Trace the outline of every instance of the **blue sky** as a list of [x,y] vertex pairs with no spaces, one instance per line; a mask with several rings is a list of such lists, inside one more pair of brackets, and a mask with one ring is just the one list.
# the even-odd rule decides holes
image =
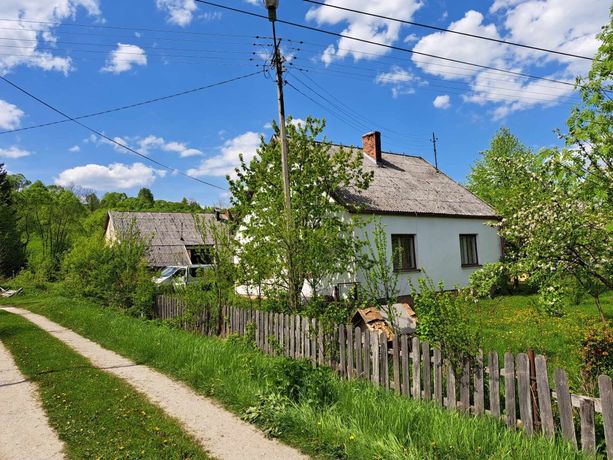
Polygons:
[[[269,41],[255,36],[270,36],[270,22],[186,0],[28,0],[4,0],[0,6],[0,73],[70,115],[77,116],[214,83],[260,70]],[[577,95],[568,86],[522,78],[354,42],[279,24],[278,33],[284,40],[284,52],[293,59],[287,80],[319,104],[286,86],[286,112],[301,120],[308,115],[327,118],[327,139],[340,143],[360,145],[363,132],[381,130],[383,150],[416,154],[432,161],[431,134],[437,132],[440,168],[461,182],[498,128],[507,126],[529,146],[538,147],[556,144],[555,128],[562,128]],[[242,80],[162,102],[83,120],[91,127],[163,163],[225,188],[225,175],[235,167],[240,152],[252,157],[260,135],[270,136],[269,122],[277,116],[275,81],[261,74]],[[134,194],[142,186],[150,187],[157,198],[178,200],[185,196],[207,205],[227,201],[226,193],[164,170],[70,123],[13,133],[0,134],[0,159],[11,172],[20,172],[33,180],[92,189],[102,194],[109,189]],[[447,2],[432,0],[326,0],[330,3],[486,36],[592,56],[599,45],[594,36],[608,20],[608,2],[600,0],[503,0],[468,2]],[[543,53],[351,14],[297,0],[280,0],[279,18],[437,55],[568,81],[589,69],[589,61]],[[59,120],[60,116],[0,81],[0,131]],[[265,14],[259,0],[219,0],[219,3]]]

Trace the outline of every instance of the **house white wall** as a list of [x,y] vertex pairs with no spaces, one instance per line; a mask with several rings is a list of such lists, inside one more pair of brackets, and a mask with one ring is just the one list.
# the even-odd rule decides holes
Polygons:
[[[378,217],[386,233],[388,260],[392,259],[392,251],[391,234],[415,234],[415,250],[417,267],[420,271],[399,273],[399,295],[406,295],[410,293],[409,278],[417,287],[417,279],[426,275],[433,279],[435,283],[442,281],[446,289],[452,289],[456,286],[465,286],[468,282],[469,276],[480,267],[462,267],[460,251],[460,234],[477,234],[477,243],[478,261],[480,265],[496,262],[501,258],[501,242],[495,228],[486,224],[487,220],[471,218],[416,216],[384,215]],[[372,235],[374,228],[374,223],[370,223],[360,232]],[[362,281],[359,272],[356,277],[357,282]]]
[[[487,224],[487,220],[475,218],[390,215],[379,215],[374,218],[381,223],[386,233],[387,253],[388,261],[392,259],[392,246],[391,235],[396,234],[415,234],[415,252],[418,271],[398,272],[398,288],[400,296],[409,295],[411,290],[409,279],[417,289],[417,280],[427,275],[436,283],[442,281],[446,289],[453,289],[457,286],[462,287],[466,286],[470,277],[479,267],[462,267],[460,249],[460,234],[476,234],[479,266],[499,261],[502,250],[501,241],[495,229]],[[337,283],[355,281],[364,283],[363,273],[348,273],[330,282],[320,293],[331,295]],[[371,240],[375,226],[375,222],[370,222],[356,233],[357,238]],[[302,293],[307,297],[311,296],[310,289],[306,285]]]

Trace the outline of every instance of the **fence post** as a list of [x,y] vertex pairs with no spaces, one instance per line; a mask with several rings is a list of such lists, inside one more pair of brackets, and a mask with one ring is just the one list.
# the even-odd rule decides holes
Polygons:
[[489,402],[490,412],[494,417],[500,417],[500,395],[499,378],[500,376],[498,356],[497,352],[490,352],[488,361],[489,375],[489,392],[490,398]]
[[506,420],[508,428],[512,428],[516,426],[516,412],[515,389],[515,381],[514,358],[512,352],[507,352],[505,355],[505,400]]
[[371,335],[370,331],[367,327],[363,334],[363,346],[364,368],[364,376],[366,380],[370,380],[371,364],[371,342],[370,344]]
[[324,364],[325,349],[324,348],[324,336],[323,325],[321,321],[318,321],[317,333],[318,351],[318,364],[321,366],[325,365]]
[[461,410],[466,412],[470,412],[470,364],[468,360],[466,360],[463,365],[461,378],[460,385],[460,394]]
[[518,381],[520,417],[523,423],[526,433],[530,435],[533,433],[532,397],[530,386],[530,377],[529,362],[527,354],[523,353],[519,353],[516,359]]
[[410,388],[409,367],[409,353],[410,353],[408,341],[408,337],[405,333],[401,337],[401,355],[402,377],[402,393],[406,396],[410,395]]
[[546,360],[543,355],[537,355],[535,358],[535,370],[537,382],[537,388],[539,403],[541,426],[544,435],[550,439],[554,437],[555,429],[552,411],[551,400],[551,396],[548,379]]
[[582,399],[580,403],[580,412],[581,434],[581,446],[582,450],[588,453],[595,453],[595,433],[594,416],[595,414],[594,401],[590,399]]
[[339,332],[339,349],[340,369],[338,369],[341,376],[345,376],[346,366],[345,354],[346,348],[346,340],[345,333],[346,331],[344,325],[340,325]]
[[555,382],[560,420],[563,436],[574,445],[576,449],[577,443],[573,420],[572,405],[571,399],[568,386],[568,381],[566,372],[560,369],[556,369],[554,373],[555,377]]
[[607,456],[609,459],[613,459],[613,386],[611,378],[605,375],[600,375],[598,379],[599,390],[599,394],[601,401],[606,446]]
[[317,365],[317,320],[314,318],[312,318],[311,321],[310,337],[311,347],[311,360],[314,367]]
[[414,399],[421,399],[421,382],[420,351],[420,342],[418,337],[414,337],[412,340],[412,352],[411,356],[412,362],[412,367],[413,389],[412,394]]
[[456,409],[457,404],[456,393],[456,380],[454,367],[451,362],[447,361],[446,363],[448,368],[447,387],[447,408],[451,410]]
[[392,342],[392,355],[393,377],[394,389],[395,393],[400,394],[401,390],[400,379],[400,372],[399,351],[399,347],[398,338],[397,334],[394,334]]

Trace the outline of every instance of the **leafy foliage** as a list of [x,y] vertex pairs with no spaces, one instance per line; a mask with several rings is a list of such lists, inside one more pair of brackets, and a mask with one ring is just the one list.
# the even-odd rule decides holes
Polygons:
[[281,174],[279,132],[275,125],[276,136],[267,144],[262,137],[257,156],[248,164],[243,159],[234,179],[229,179],[234,211],[240,222],[241,249],[240,254],[242,282],[254,286],[261,286],[269,295],[285,297],[293,310],[299,307],[301,289],[306,281],[316,297],[325,279],[346,271],[355,262],[358,242],[352,236],[357,223],[333,197],[340,187],[352,186],[358,189],[367,189],[372,176],[362,171],[362,156],[353,154],[351,149],[330,150],[330,144],[324,140],[320,142],[315,139],[323,132],[325,122],[309,117],[303,126],[288,125],[289,170],[291,179],[292,214],[288,217],[284,207]]
[[12,275],[19,270],[25,261],[23,247],[17,225],[16,212],[13,196],[13,185],[7,173],[4,169],[4,165],[0,163],[0,277],[7,277]]
[[580,354],[583,363],[581,372],[585,384],[595,388],[597,385],[597,377],[604,374],[613,378],[613,331],[610,327],[606,327],[601,324],[590,327],[581,342]]

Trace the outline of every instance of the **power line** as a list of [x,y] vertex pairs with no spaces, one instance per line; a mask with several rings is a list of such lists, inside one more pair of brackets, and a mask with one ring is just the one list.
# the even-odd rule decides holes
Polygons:
[[258,71],[230,79],[207,85],[198,87],[175,93],[146,100],[131,104],[113,108],[93,113],[82,115],[68,119],[59,120],[51,122],[35,125],[3,131],[0,132],[0,135],[4,134],[24,131],[44,127],[65,123],[71,121],[83,119],[120,111],[154,103],[189,94],[197,92],[226,84],[250,77],[262,73],[262,71]]
[[[360,38],[319,28],[277,18],[277,22],[299,28],[347,39],[395,50],[447,61],[472,66],[478,68],[500,72],[522,77],[552,82],[575,87],[575,84],[570,82],[508,70],[486,65],[478,64],[462,60],[417,51],[402,47]],[[237,8],[222,5],[206,0],[194,0],[197,2],[240,13],[263,19],[268,19],[266,16]]]
[[164,164],[106,135],[93,128],[86,125],[46,102],[0,74],[0,79],[11,86],[55,112],[78,125],[86,129],[100,137],[141,157],[155,164],[168,170],[179,174],[198,182],[211,187],[219,189],[223,191],[228,191],[224,188],[200,179],[182,171]]
[[507,45],[520,47],[560,55],[588,60],[592,60],[595,58],[586,56],[535,46],[505,40],[474,34],[448,29],[427,24],[410,21],[367,12],[338,5],[329,4],[314,0],[302,0],[310,3],[364,15],[415,26],[455,34],[483,40],[490,41]]

